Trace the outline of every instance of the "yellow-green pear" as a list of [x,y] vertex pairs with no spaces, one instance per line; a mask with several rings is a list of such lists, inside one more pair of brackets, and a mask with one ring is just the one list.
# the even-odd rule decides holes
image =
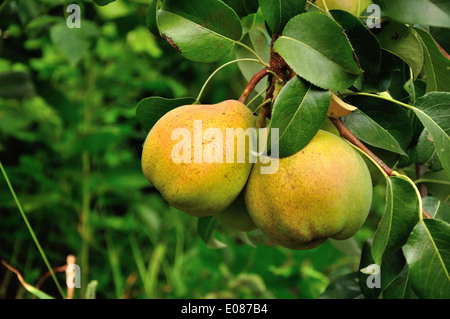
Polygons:
[[178,107],[170,111],[160,118],[147,135],[143,148],[141,163],[144,175],[170,204],[176,208],[190,215],[199,217],[213,215],[225,209],[234,201],[245,185],[253,164],[248,161],[249,147],[242,146],[242,136],[249,128],[254,127],[255,117],[251,111],[243,104],[235,100],[227,100],[220,103],[209,105],[187,105]]
[[364,12],[368,5],[373,2],[370,0],[317,0],[316,4],[320,9],[326,10],[324,3],[325,1],[327,6],[328,10],[337,9],[347,11],[357,16],[363,12]]
[[228,207],[223,211],[213,216],[222,224],[232,229],[244,232],[248,232],[256,229],[257,228],[250,216],[246,207],[244,196],[244,192],[241,192],[234,202]]
[[[370,160],[365,156],[361,154],[362,159],[363,159],[367,166],[369,170],[372,182],[372,185],[375,186],[382,182],[384,180],[384,176],[371,160]],[[338,130],[330,120],[329,118],[325,118],[325,119],[320,129],[331,133],[337,136],[341,136]]]
[[291,156],[279,159],[279,170],[273,174],[261,174],[260,168],[263,164],[259,161],[255,164],[245,189],[245,200],[250,216],[260,230],[275,242],[287,248],[300,250],[314,248],[331,238],[341,240],[351,237],[359,230],[365,221],[370,210],[372,198],[372,182],[367,166],[359,154],[341,138],[329,132],[319,130],[315,137],[302,150]]

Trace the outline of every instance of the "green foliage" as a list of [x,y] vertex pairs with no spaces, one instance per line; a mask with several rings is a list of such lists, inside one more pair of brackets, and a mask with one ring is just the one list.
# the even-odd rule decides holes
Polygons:
[[376,37],[365,24],[364,22],[346,11],[338,10],[331,10],[330,12],[334,20],[340,24],[344,30],[350,42],[357,57],[359,64],[364,71],[363,77],[366,81],[377,78],[380,74],[382,51],[380,44],[377,40]]
[[448,283],[450,255],[448,244],[450,241],[450,227],[448,223],[438,219],[432,219],[419,222],[413,230],[409,238],[407,244],[402,248],[410,270],[409,275],[413,291],[421,298],[429,298],[433,299],[446,298],[450,292],[450,287]]
[[235,41],[240,39],[242,35],[242,27],[238,17],[234,11],[219,0],[202,1],[196,0],[191,2],[173,1],[165,1],[161,9],[158,13],[158,26],[163,37],[165,37],[173,47],[187,58],[193,61],[204,62],[214,62],[224,57],[233,48]]
[[353,105],[358,107],[358,110],[345,117],[343,121],[352,132],[362,141],[368,144],[397,154],[406,155],[405,150],[409,146],[411,139],[411,127],[409,124],[409,118],[404,108],[391,101],[369,96],[349,96],[348,101]]
[[[372,253],[374,260],[379,266],[383,263],[381,261],[397,250],[405,244],[409,233],[411,233],[412,229],[418,222],[420,218],[420,213],[417,195],[414,188],[405,180],[398,177],[392,177],[387,180],[386,201],[386,208],[377,231],[374,236],[372,246]],[[416,214],[411,213],[416,212]]]
[[411,24],[411,23],[416,24],[441,27],[450,27],[450,21],[449,6],[443,1],[434,1],[434,4],[433,1],[419,0],[400,0],[396,1],[380,0],[374,0],[373,2],[379,5],[384,13],[391,18],[402,23]]
[[293,0],[280,1],[274,0],[259,0],[259,5],[267,23],[272,33],[282,33],[284,28],[289,20],[295,16],[305,11],[306,1],[304,0],[299,1]]
[[[346,36],[342,31],[340,25],[327,16],[319,13],[308,12],[294,17],[287,24],[283,31],[282,35],[275,43],[274,48],[286,61],[298,75],[315,85],[324,89],[341,90],[351,86],[362,72],[356,61],[354,59],[352,47]],[[304,63],[305,59],[307,61],[314,61],[314,63]]]
[[447,175],[450,179],[450,115],[448,111],[450,106],[450,94],[442,92],[443,93],[432,92],[418,99],[416,104],[413,110],[417,116],[431,135],[436,146],[436,151]]
[[[318,89],[311,84],[303,80],[298,76],[287,83],[280,92],[273,107],[273,112],[270,124],[270,129],[275,128],[279,128],[279,158],[287,157],[296,153],[307,145],[316,134],[326,117],[331,98],[329,92]],[[269,131],[268,146],[270,148],[271,135]],[[303,124],[308,123],[308,125]]]

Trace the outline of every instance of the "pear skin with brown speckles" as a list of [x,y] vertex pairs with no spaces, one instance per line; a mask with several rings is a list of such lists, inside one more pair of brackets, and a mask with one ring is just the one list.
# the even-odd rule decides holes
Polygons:
[[[255,116],[245,105],[235,100],[227,100],[220,103],[209,105],[187,105],[176,108],[165,114],[152,128],[148,134],[143,147],[141,162],[143,172],[145,176],[172,206],[190,215],[198,217],[211,216],[226,209],[236,198],[245,186],[253,164],[248,160],[249,152],[249,147],[245,147],[245,151],[239,152],[237,148],[239,144],[237,135],[227,134],[228,129],[243,132],[255,125]],[[234,157],[228,152],[233,146],[234,140]],[[246,160],[242,160],[243,153]]]
[[346,142],[342,138],[320,129],[317,134],[305,148],[291,156],[279,159],[279,170],[273,174],[260,174],[261,162],[255,163],[245,189],[245,199],[249,214],[258,228],[275,242],[282,246],[292,249],[301,250],[314,248],[320,245],[330,238],[343,240],[353,236],[362,226],[370,211],[372,199],[372,184],[369,170],[360,155]]

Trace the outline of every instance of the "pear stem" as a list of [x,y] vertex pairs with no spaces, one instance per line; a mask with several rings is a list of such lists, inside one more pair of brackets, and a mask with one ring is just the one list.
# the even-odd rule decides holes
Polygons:
[[329,117],[329,118],[338,130],[341,136],[348,140],[351,143],[360,149],[372,158],[383,170],[388,176],[392,176],[394,171],[386,164],[372,152],[349,130],[343,123],[339,118]]
[[259,62],[258,60],[249,58],[241,58],[243,59],[238,59],[230,61],[222,65],[213,72],[208,78],[203,85],[198,95],[194,104],[200,103],[200,100],[204,91],[206,87],[214,76],[221,70],[225,67],[231,64],[241,62]]
[[267,67],[254,74],[253,76],[249,82],[248,83],[238,101],[244,104],[246,104],[247,100],[251,93],[259,82],[266,76],[269,74],[269,68]]

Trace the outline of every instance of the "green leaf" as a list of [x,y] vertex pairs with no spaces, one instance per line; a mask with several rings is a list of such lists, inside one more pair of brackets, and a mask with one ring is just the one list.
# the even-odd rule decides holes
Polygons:
[[435,172],[427,172],[420,177],[419,181],[425,184],[428,192],[430,194],[442,201],[443,203],[450,204],[450,181],[446,174],[443,170]]
[[9,270],[16,274],[17,277],[19,281],[26,290],[32,294],[40,299],[53,299],[55,298],[33,286],[24,281],[22,274],[16,269],[12,267],[4,261],[2,261],[3,266],[4,266]]
[[349,96],[347,99],[349,103],[359,108],[347,116],[342,118],[343,122],[354,135],[364,142],[375,147],[406,156],[405,150],[411,140],[411,136],[412,132],[409,118],[405,110],[397,104],[389,101],[371,97],[363,96]]
[[42,299],[55,299],[55,298],[42,291],[38,289],[33,286],[29,285],[24,286],[26,289],[28,291],[32,294],[36,296],[37,298]]
[[0,97],[7,98],[21,99],[22,98],[28,98],[32,97],[36,95],[35,88],[33,82],[29,73],[25,72],[13,71],[6,72],[0,73]]
[[381,48],[376,37],[362,21],[347,11],[337,10],[331,10],[330,12],[334,19],[342,26],[350,41],[358,59],[360,65],[364,72],[364,76],[365,80],[376,79],[380,73],[381,61]]
[[31,21],[26,25],[26,30],[32,32],[32,31],[36,32],[54,23],[61,22],[64,18],[50,15],[43,15],[38,17],[37,17]]
[[161,0],[150,0],[150,2],[149,6],[147,10],[146,19],[146,23],[147,27],[152,34],[156,36],[160,36],[160,34],[158,24],[158,18],[157,20],[158,15],[158,11],[161,4]]
[[373,2],[379,5],[384,14],[399,22],[412,25],[415,24],[450,28],[450,17],[449,13],[444,11],[442,7],[435,4],[427,0],[398,0],[394,1],[390,0],[373,0]]
[[405,264],[405,258],[400,250],[392,254],[384,260],[381,266],[376,264],[372,256],[372,237],[364,244],[359,267],[359,282],[361,290],[366,298],[371,299],[379,298],[381,294],[401,272]]
[[427,168],[433,171],[442,170],[442,165],[437,154],[436,150],[436,146],[431,136],[425,128],[423,130],[419,137],[416,148],[416,162],[419,164],[423,164]]
[[123,139],[123,137],[120,133],[116,128],[109,128],[105,127],[104,129],[96,129],[84,134],[80,134],[79,136],[74,136],[72,140],[65,146],[65,155],[69,157],[79,154],[84,151],[87,151],[91,154],[96,154]]
[[239,17],[243,17],[253,13],[256,13],[259,7],[258,0],[221,0],[229,6],[236,12]]
[[450,105],[450,93],[446,92],[431,92],[418,99],[413,110],[433,139],[436,146],[436,150],[445,172],[450,179],[450,111],[449,113]]
[[409,277],[409,268],[406,264],[401,272],[391,283],[387,288],[383,290],[383,299],[418,299],[418,297],[412,289]]
[[208,63],[216,61],[222,58],[230,52],[234,45],[242,36],[242,26],[238,16],[231,8],[221,1],[217,0],[202,0],[182,1],[168,0],[163,3],[163,7],[158,11],[158,23],[159,29],[162,35],[169,43],[174,48],[189,60]]
[[[295,77],[288,82],[280,92],[273,107],[270,125],[270,129],[279,128],[279,154],[280,158],[286,157],[295,154],[306,146],[316,134],[323,122],[327,114],[331,99],[331,95],[329,91],[325,91],[317,88],[298,77]],[[272,138],[269,132],[268,145]]]
[[354,236],[344,240],[337,240],[330,238],[327,240],[329,241],[331,245],[341,252],[345,254],[350,255],[360,256],[361,254],[361,249],[358,242],[355,238]]
[[389,22],[389,23],[378,36],[379,41],[382,48],[383,49],[395,55],[407,63],[413,69],[414,78],[417,78],[422,70],[424,61],[424,55],[422,47],[416,33],[411,31],[406,25],[393,22]]
[[112,2],[117,1],[115,0],[94,0],[94,4],[95,3],[100,6],[104,6]]
[[90,41],[98,35],[98,27],[93,23],[84,19],[81,24],[81,28],[68,28],[65,23],[56,24],[50,28],[50,37],[53,43],[68,59],[71,65],[74,67],[88,50],[90,46]]
[[224,248],[226,245],[214,238],[213,233],[218,223],[217,219],[212,216],[207,216],[209,217],[199,217],[198,219],[197,230],[198,234],[207,246],[209,248],[217,249],[222,248]]
[[317,86],[324,89],[330,89],[335,91],[345,89],[351,86],[362,73],[362,72],[354,58],[354,52],[350,43],[339,24],[327,16],[319,13],[309,12],[296,16],[289,21],[284,29],[283,34],[274,44],[274,50],[278,52],[298,75]]
[[[374,278],[375,277],[369,278],[370,275],[364,272],[360,271],[369,267],[375,267],[377,266],[371,266],[375,264],[375,262],[373,259],[371,251],[372,249],[372,239],[370,239],[365,242],[362,248],[361,258],[360,261],[358,275],[360,289],[364,296],[369,299],[374,299],[378,298],[381,293],[381,278]],[[371,283],[376,285],[379,284],[379,286],[373,286],[369,287]],[[380,279],[377,283],[376,279]],[[373,279],[375,280],[369,280]]]
[[444,203],[438,199],[434,197],[430,196],[426,196],[428,197],[423,198],[423,208],[429,213],[431,217],[442,220],[448,223],[450,223],[450,207],[449,205]]
[[398,68],[396,62],[397,57],[385,50],[381,50],[381,55],[380,72],[378,76],[373,79],[364,77],[364,81],[362,86],[361,91],[368,92],[384,92],[390,89],[394,75],[398,74]]
[[352,299],[359,298],[362,294],[358,282],[358,273],[354,272],[339,277],[331,282],[323,293],[319,297],[319,299]]
[[[253,50],[261,57],[263,61],[268,63],[270,59],[271,38],[270,37],[265,29],[261,27],[257,27],[252,29],[246,34],[244,36],[241,41],[243,43],[249,47]],[[262,66],[258,63],[250,62],[239,62],[238,64],[239,68],[247,81],[250,81],[254,74],[261,70]],[[236,58],[239,59],[250,58],[254,58],[254,55],[245,48],[241,46],[236,46]],[[255,89],[256,92],[260,92],[266,89],[267,85],[266,81],[260,81],[257,85]]]
[[169,111],[176,108],[180,106],[187,105],[195,103],[195,99],[189,97],[185,98],[173,99],[168,99],[160,97],[151,97],[143,99],[139,102],[136,108],[136,116],[138,120],[145,130],[149,132],[155,123],[165,114]]
[[406,242],[411,231],[419,220],[419,203],[416,191],[408,181],[398,177],[392,177],[387,180],[386,189],[386,208],[380,223],[375,233],[373,243],[372,254],[375,261],[378,265],[382,265],[382,261],[391,254],[403,246]]
[[306,4],[307,0],[285,0],[281,1],[277,0],[259,0],[259,5],[267,23],[272,33],[277,34],[282,32],[286,24],[290,19],[299,14],[305,11]]
[[100,6],[104,6],[110,3],[116,1],[114,0],[94,0],[95,3]]
[[449,246],[450,238],[450,224],[438,219],[426,219],[419,222],[413,230],[407,243],[403,248],[404,254],[410,269],[410,275],[411,285],[419,298],[428,299],[446,299],[450,298],[450,278],[449,274],[450,256],[450,250]]
[[417,32],[423,45],[424,55],[425,59],[424,70],[427,86],[427,92],[436,91],[450,91],[450,60],[442,53],[434,39],[428,32],[418,28],[413,29]]

